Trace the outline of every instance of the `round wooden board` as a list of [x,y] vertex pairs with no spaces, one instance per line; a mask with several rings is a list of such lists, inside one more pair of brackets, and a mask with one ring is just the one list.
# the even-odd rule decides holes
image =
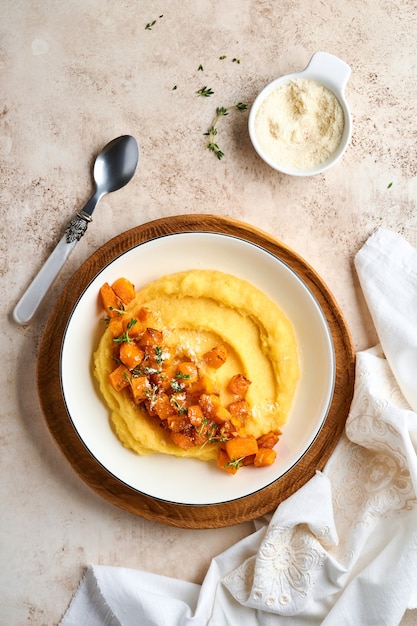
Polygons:
[[[330,456],[344,428],[353,394],[355,356],[350,334],[342,314],[333,296],[318,275],[304,260],[283,244],[275,240],[265,233],[241,222],[215,216],[195,214],[159,219],[129,230],[115,237],[95,252],[69,280],[51,313],[40,344],[37,366],[37,384],[41,405],[49,430],[66,458],[83,481],[106,500],[125,510],[150,520],[184,528],[218,528],[254,519],[275,509],[279,503],[295,492],[311,478],[317,470],[321,470]],[[69,317],[81,294],[102,268],[126,251],[139,244],[166,235],[185,232],[211,232],[228,234],[251,242],[269,251],[286,263],[302,278],[315,295],[327,319],[333,340],[336,359],[336,374],[334,395],[328,415],[322,428],[311,446],[299,462],[283,476],[260,491],[231,502],[201,506],[176,504],[156,499],[127,486],[104,469],[89,452],[74,429],[66,409],[60,386],[60,357],[62,342]]]

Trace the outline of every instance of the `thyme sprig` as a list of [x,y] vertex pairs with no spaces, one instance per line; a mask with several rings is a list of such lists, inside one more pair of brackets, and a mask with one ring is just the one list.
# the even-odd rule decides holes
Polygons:
[[209,150],[215,154],[219,160],[224,156],[224,152],[220,149],[215,139],[217,135],[217,125],[221,117],[228,115],[230,111],[234,109],[242,111],[247,109],[247,105],[239,101],[237,104],[227,107],[217,107],[216,111],[216,115],[210,128],[207,132],[202,135],[207,136],[206,146]]
[[225,468],[230,467],[235,468],[233,469],[238,469],[242,466],[244,458],[245,457],[242,457],[238,459],[233,459],[229,461],[225,464]]
[[129,332],[133,326],[137,323],[137,319],[131,319],[127,325],[126,329],[120,336],[113,339],[114,343],[131,343],[133,339],[129,336]]

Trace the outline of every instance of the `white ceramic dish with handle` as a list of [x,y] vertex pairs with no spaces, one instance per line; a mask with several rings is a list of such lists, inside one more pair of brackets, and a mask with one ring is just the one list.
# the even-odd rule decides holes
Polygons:
[[[251,141],[256,151],[263,160],[274,169],[283,173],[295,176],[311,176],[325,171],[337,163],[345,152],[350,142],[352,131],[352,122],[350,110],[345,94],[345,89],[351,73],[351,68],[346,62],[331,54],[324,52],[316,52],[304,70],[299,72],[285,75],[274,80],[265,87],[256,98],[251,108],[248,122]],[[340,143],[334,152],[326,159],[317,165],[308,169],[298,169],[287,167],[283,164],[279,164],[270,157],[261,146],[255,128],[255,120],[259,109],[266,99],[278,86],[295,79],[304,79],[314,81],[322,85],[333,93],[341,105],[344,116],[344,125]]]

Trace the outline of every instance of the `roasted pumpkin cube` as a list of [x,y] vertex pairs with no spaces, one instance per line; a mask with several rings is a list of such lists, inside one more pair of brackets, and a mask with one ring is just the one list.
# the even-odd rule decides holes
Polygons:
[[110,285],[106,282],[101,286],[100,291],[100,295],[103,307],[108,315],[110,317],[114,317],[120,314],[120,311],[122,307],[122,303]]
[[130,383],[133,399],[136,404],[139,404],[143,402],[148,399],[152,391],[150,383],[146,376],[131,377]]
[[143,325],[140,320],[134,317],[127,315],[122,315],[122,322],[123,332],[126,332],[131,339],[136,339],[142,336],[145,330]]
[[194,383],[198,380],[198,370],[197,365],[193,362],[182,362],[178,364],[175,375],[175,378],[186,386],[188,386]]
[[200,396],[198,400],[198,404],[202,410],[205,417],[212,419],[216,409],[220,404],[220,397],[216,394],[211,393],[209,394],[204,393]]
[[259,437],[257,440],[259,448],[270,448],[272,449],[277,443],[281,434],[281,431],[273,432],[271,431]]
[[221,447],[218,452],[217,459],[217,466],[221,469],[233,475],[237,473],[238,467],[237,463],[232,463],[226,451]]
[[125,305],[129,304],[133,300],[135,296],[135,287],[127,278],[121,277],[112,283],[111,287],[117,296],[123,303]]
[[200,376],[199,374],[199,379],[187,386],[187,393],[192,396],[198,397],[204,394],[209,394],[213,393],[214,389],[214,382],[209,378],[205,376]]
[[144,351],[134,342],[124,342],[120,344],[119,353],[119,358],[122,363],[131,370],[135,369],[138,366],[142,363],[144,356]]
[[257,467],[261,467],[268,466],[273,464],[276,458],[276,451],[270,448],[259,448],[255,456],[254,461],[254,465]]
[[175,444],[176,445],[185,450],[187,450],[194,446],[194,442],[191,436],[189,436],[181,432],[178,432],[170,431],[170,436],[172,440]]
[[169,396],[164,392],[159,392],[153,396],[151,401],[147,405],[148,410],[150,414],[156,415],[162,420],[166,420],[170,416],[175,414],[175,411],[170,402]]
[[237,400],[231,403],[226,407],[234,419],[233,421],[236,425],[244,423],[250,412],[249,407],[246,401],[244,399],[240,400]]
[[203,359],[208,366],[217,369],[221,367],[226,361],[228,357],[229,353],[227,346],[223,343],[216,346],[207,352],[203,355]]
[[185,393],[181,392],[177,392],[170,395],[170,400],[171,404],[175,411],[179,414],[187,414],[187,397]]
[[129,385],[131,376],[128,368],[123,364],[121,364],[113,370],[109,375],[109,381],[112,386],[116,391],[120,391]]
[[187,415],[178,414],[168,415],[166,421],[169,429],[174,432],[183,432],[187,427],[190,423],[188,419]]
[[146,326],[146,325],[149,320],[151,314],[150,310],[145,307],[141,307],[138,313],[138,318],[140,322]]
[[253,436],[245,437],[234,437],[226,442],[225,447],[227,453],[230,459],[233,460],[243,459],[244,457],[249,456],[258,452],[258,445],[256,440]]
[[123,317],[122,315],[118,315],[110,318],[108,326],[109,329],[113,338],[117,338],[118,337],[124,332],[123,323]]
[[203,423],[204,417],[203,411],[199,405],[192,405],[188,407],[188,417],[191,424],[197,429],[201,429]]
[[247,379],[244,375],[239,373],[233,376],[229,382],[228,389],[230,392],[243,398],[245,397],[250,385],[251,385],[251,381]]
[[141,338],[140,343],[141,346],[161,346],[163,338],[163,333],[159,330],[151,328],[146,328]]

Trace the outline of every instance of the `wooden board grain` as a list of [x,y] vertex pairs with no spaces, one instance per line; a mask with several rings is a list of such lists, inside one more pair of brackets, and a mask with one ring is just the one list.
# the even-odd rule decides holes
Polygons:
[[[37,366],[37,386],[42,409],[50,432],[66,458],[83,481],[106,500],[123,509],[147,519],[183,528],[218,528],[254,519],[275,509],[279,503],[296,491],[310,479],[317,470],[321,470],[332,453],[343,430],[353,396],[355,355],[349,331],[340,309],[330,291],[312,267],[293,251],[267,234],[244,223],[217,216],[194,214],[161,219],[133,228],[115,237],[95,252],[69,280],[50,315],[40,345]],[[159,500],[137,491],[118,480],[101,466],[89,452],[74,429],[66,409],[60,386],[60,353],[66,326],[71,313],[81,294],[102,268],[126,251],[139,244],[166,235],[185,232],[211,232],[227,234],[249,241],[269,251],[286,263],[298,274],[314,294],[326,317],[333,339],[336,361],[335,389],[330,410],[323,426],[309,449],[297,464],[283,476],[257,493],[226,503],[200,506],[176,504]]]

